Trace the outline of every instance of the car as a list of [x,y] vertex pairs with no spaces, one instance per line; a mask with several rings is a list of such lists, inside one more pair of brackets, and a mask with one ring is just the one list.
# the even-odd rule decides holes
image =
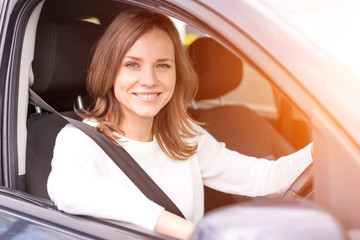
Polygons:
[[[304,198],[333,217],[341,230],[349,239],[360,239],[360,209],[358,205],[360,190],[355,184],[360,181],[360,110],[360,73],[357,65],[359,35],[356,30],[360,25],[359,4],[349,1],[330,1],[326,3],[318,1],[244,0],[211,0],[191,1],[169,0],[2,0],[0,4],[0,105],[1,128],[0,207],[1,238],[64,239],[172,239],[128,223],[72,215],[59,211],[49,199],[46,190],[46,180],[49,172],[53,146],[57,132],[66,124],[47,111],[32,105],[29,99],[29,87],[57,110],[67,116],[75,117],[73,106],[80,108],[91,103],[85,88],[86,71],[94,45],[114,17],[125,9],[136,7],[144,8],[165,14],[173,19],[184,39],[184,47],[193,61],[200,78],[199,92],[189,108],[189,113],[200,122],[220,141],[224,141],[229,148],[251,155],[268,158],[272,160],[302,148],[310,143],[314,142],[314,161],[310,176],[304,175],[296,182],[302,191],[297,198]],[[206,211],[230,204],[247,204],[255,200],[244,196],[235,196],[206,189]],[[282,198],[278,196],[267,196],[272,200]],[[313,186],[309,189],[309,183],[312,178]],[[289,194],[293,198],[297,193]]]

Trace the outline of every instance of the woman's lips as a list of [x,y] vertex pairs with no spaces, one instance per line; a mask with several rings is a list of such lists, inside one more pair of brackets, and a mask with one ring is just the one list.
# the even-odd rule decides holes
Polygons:
[[160,94],[161,93],[134,93],[134,95],[138,98],[143,101],[152,101],[157,99]]

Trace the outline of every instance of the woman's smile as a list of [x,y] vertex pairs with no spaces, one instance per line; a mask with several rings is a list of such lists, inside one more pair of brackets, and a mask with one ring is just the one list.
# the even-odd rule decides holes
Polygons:
[[149,102],[156,101],[160,95],[162,93],[132,93],[138,98],[140,98],[138,99],[142,101]]

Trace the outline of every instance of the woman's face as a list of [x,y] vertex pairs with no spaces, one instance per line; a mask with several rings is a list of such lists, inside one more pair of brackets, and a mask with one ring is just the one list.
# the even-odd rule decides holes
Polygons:
[[123,59],[116,78],[114,86],[115,95],[121,106],[124,116],[127,121],[133,121],[153,119],[164,106],[168,103],[172,96],[174,91],[176,79],[176,71],[174,47],[172,41],[166,32],[157,28],[153,28],[139,38],[125,55]]

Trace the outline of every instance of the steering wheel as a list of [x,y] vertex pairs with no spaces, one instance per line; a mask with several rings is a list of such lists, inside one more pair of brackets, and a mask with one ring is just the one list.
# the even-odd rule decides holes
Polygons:
[[313,164],[310,164],[298,177],[289,188],[288,190],[284,192],[280,199],[297,199],[301,198],[302,199],[311,198],[313,191]]

